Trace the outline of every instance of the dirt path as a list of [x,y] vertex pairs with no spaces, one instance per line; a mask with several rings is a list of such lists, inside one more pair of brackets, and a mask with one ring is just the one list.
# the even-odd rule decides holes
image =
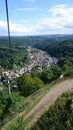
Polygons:
[[64,92],[72,88],[73,84],[73,79],[69,80],[66,80],[62,82],[55,85],[56,87],[51,90],[48,94],[44,96],[38,104],[28,113],[24,119],[28,121],[28,128],[25,128],[28,129],[29,128],[30,129],[34,124],[41,116],[45,111],[47,111],[51,104],[56,101],[57,97],[63,93]]

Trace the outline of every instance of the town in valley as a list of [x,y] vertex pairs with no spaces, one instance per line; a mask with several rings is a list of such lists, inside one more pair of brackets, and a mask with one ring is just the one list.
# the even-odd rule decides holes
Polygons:
[[[31,73],[33,68],[37,67],[37,70],[40,72],[42,72],[43,68],[48,68],[52,66],[50,65],[57,64],[58,60],[57,58],[53,57],[50,56],[47,52],[34,48],[33,48],[29,46],[28,46],[27,50],[28,52],[28,56],[29,64],[25,65],[25,66],[20,68],[19,70],[15,70],[3,71],[1,76],[0,74],[0,80],[2,75],[3,79],[4,77],[4,82],[8,81],[6,82],[8,82],[13,80],[18,77],[21,77],[19,76],[25,73]],[[0,83],[0,89],[0,90],[4,89],[1,87],[2,85],[2,83]],[[12,86],[16,88],[18,86],[14,85]]]

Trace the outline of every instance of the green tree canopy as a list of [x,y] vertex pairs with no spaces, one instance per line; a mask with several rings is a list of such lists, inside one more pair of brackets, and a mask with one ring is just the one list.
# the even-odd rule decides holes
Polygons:
[[39,89],[43,86],[43,82],[38,78],[37,77],[33,78],[32,78],[31,74],[25,73],[27,74],[23,74],[19,79],[18,77],[17,84],[21,94],[25,96],[28,96],[34,92]]

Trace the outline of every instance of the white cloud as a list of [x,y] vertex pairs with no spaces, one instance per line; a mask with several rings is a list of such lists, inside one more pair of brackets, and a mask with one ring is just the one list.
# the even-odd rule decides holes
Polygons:
[[48,34],[50,34],[55,33],[53,34],[60,33],[58,34],[62,33],[66,34],[71,33],[73,33],[73,7],[68,7],[68,5],[58,5],[54,6],[50,9],[48,11],[51,15],[52,16],[42,19],[38,25],[36,26],[35,31],[39,33]]
[[38,11],[40,9],[35,7],[33,8],[17,8],[16,11]]
[[[58,26],[65,27],[66,25],[70,26],[69,25],[73,26],[73,7],[68,7],[67,5],[63,6],[65,5],[57,5],[59,6],[55,6],[48,11],[52,13],[52,19],[54,19],[57,24]],[[56,22],[56,21],[57,21],[58,22]]]
[[[30,28],[25,27],[25,25],[24,24],[20,24],[12,23],[10,21],[10,31],[11,35],[24,35],[30,33],[31,33],[32,29]],[[1,29],[0,33],[0,35],[2,30],[2,34],[4,30],[4,34],[6,32],[7,32],[7,22],[5,21],[1,21],[0,19],[0,31]],[[7,34],[7,33],[6,33],[6,34]]]
[[20,33],[26,33],[28,31],[26,27],[23,26],[25,25],[17,24],[10,23],[10,30],[13,34],[13,32]]
[[7,27],[7,23],[4,21],[0,20],[0,29],[6,29]]

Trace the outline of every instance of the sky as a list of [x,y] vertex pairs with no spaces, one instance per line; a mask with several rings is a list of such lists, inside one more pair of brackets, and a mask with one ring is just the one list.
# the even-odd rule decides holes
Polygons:
[[[43,35],[60,34],[73,34],[73,0],[8,0],[8,6],[9,16],[10,34],[13,36],[18,36],[35,35]],[[0,36],[4,36],[7,35],[7,20],[6,13],[5,0],[0,0]]]

